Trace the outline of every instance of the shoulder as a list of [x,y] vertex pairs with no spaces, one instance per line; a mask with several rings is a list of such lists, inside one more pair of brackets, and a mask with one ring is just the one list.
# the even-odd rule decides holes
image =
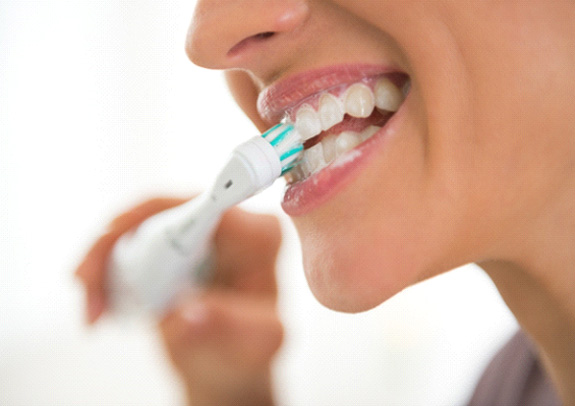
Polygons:
[[493,405],[520,406],[531,406],[540,405],[557,406],[561,404],[550,379],[540,361],[537,352],[527,336],[521,331],[512,337],[510,341],[498,352],[485,371],[478,384],[468,406],[489,406]]

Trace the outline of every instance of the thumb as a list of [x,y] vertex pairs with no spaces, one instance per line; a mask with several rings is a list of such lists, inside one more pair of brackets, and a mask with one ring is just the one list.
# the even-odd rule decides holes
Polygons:
[[258,370],[267,365],[280,346],[283,338],[283,328],[277,314],[273,300],[259,297],[250,297],[223,290],[208,292],[200,298],[189,298],[182,302],[160,322],[160,329],[172,360],[178,369],[186,369],[186,374],[191,374],[189,370],[211,368],[215,365],[225,369]]

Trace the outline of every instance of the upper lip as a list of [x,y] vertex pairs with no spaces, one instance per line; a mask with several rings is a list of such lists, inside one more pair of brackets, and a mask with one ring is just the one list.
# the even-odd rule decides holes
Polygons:
[[280,120],[288,109],[292,108],[305,99],[317,93],[339,85],[356,82],[363,78],[384,74],[395,70],[390,67],[375,65],[349,65],[327,67],[295,74],[270,85],[265,88],[260,92],[257,103],[258,112],[262,118],[272,124]]

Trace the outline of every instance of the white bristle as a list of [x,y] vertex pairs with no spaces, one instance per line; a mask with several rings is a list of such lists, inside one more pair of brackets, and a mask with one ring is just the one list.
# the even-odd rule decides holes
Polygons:
[[272,145],[281,161],[282,170],[286,171],[289,170],[291,165],[300,157],[303,149],[303,140],[292,124],[280,123],[263,134],[262,137]]

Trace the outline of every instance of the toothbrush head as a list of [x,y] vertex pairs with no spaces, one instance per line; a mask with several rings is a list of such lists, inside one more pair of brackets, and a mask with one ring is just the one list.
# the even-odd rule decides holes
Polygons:
[[212,188],[211,197],[213,202],[217,202],[223,207],[230,207],[244,200],[258,192],[268,187],[278,178],[293,168],[298,162],[298,158],[302,155],[303,147],[303,141],[293,124],[281,123],[270,129],[260,136],[256,136],[243,143],[239,144],[233,151],[231,157],[218,176]]
[[293,168],[297,163],[298,158],[302,155],[303,148],[303,141],[293,124],[287,123],[280,123],[265,132],[261,135],[275,150],[280,160],[281,166],[281,175],[285,174]]

